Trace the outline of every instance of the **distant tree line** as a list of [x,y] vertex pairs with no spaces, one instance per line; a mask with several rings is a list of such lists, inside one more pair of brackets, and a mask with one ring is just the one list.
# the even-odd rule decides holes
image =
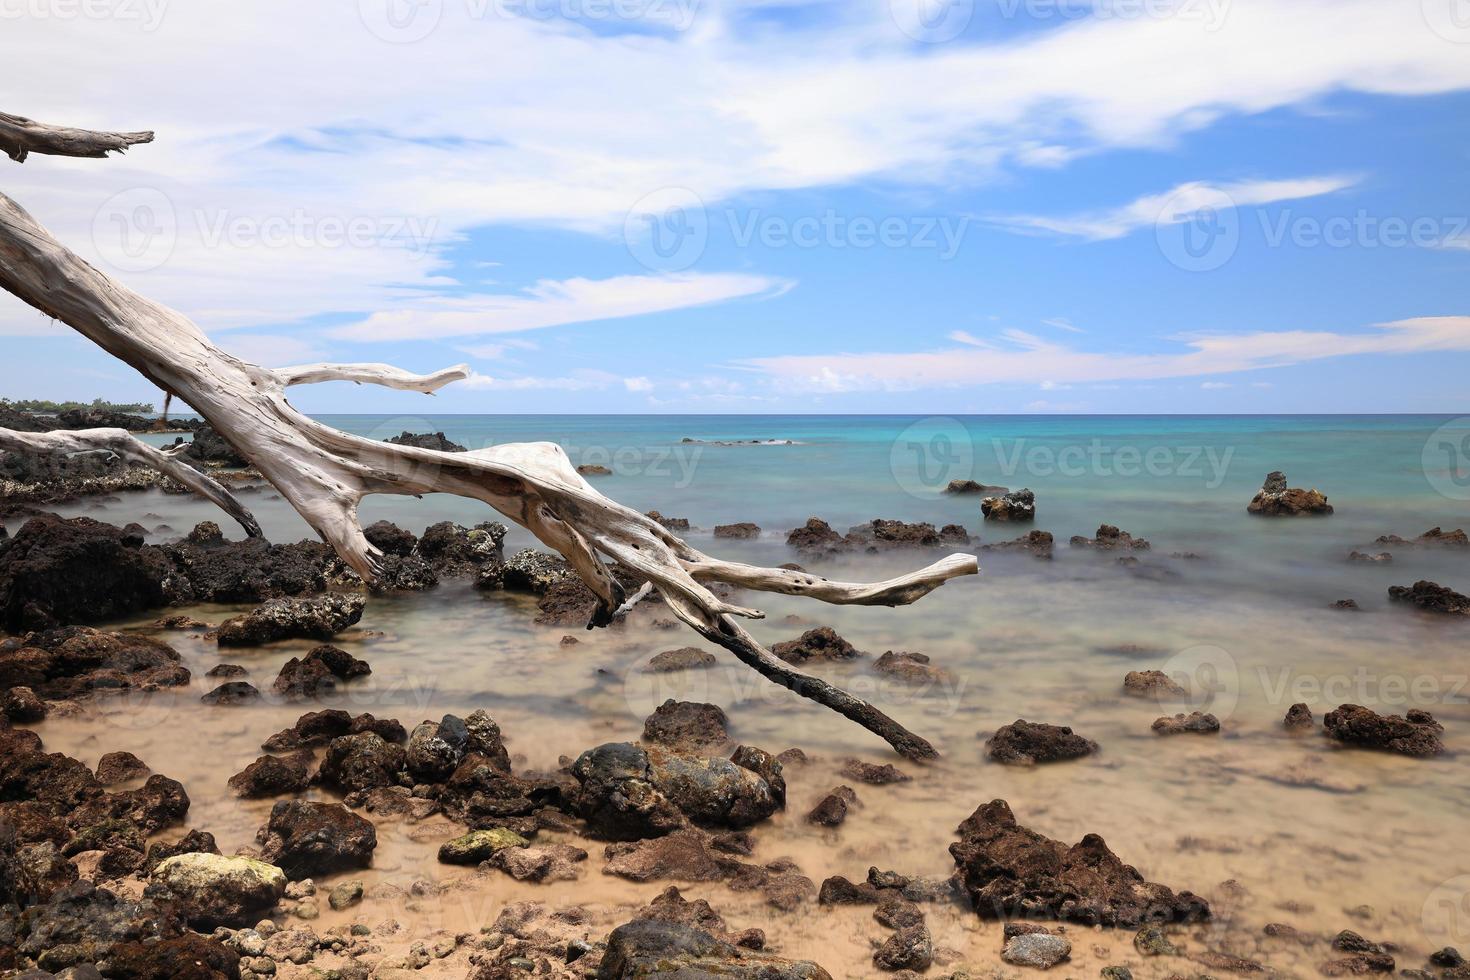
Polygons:
[[27,412],[39,412],[53,414],[65,411],[88,408],[107,411],[134,414],[154,412],[153,403],[116,403],[97,398],[89,403],[74,401],[55,401],[39,399],[23,399],[13,400],[6,398],[0,398],[0,407]]

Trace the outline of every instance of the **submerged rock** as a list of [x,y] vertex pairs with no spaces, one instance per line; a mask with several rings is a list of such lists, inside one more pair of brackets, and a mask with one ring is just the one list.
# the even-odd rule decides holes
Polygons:
[[685,647],[661,652],[652,657],[644,669],[651,673],[663,673],[705,668],[715,666],[718,662],[717,658],[710,652],[693,647]]
[[1401,547],[1432,547],[1462,549],[1470,547],[1470,536],[1462,529],[1457,529],[1447,532],[1436,526],[1413,539],[1406,539],[1394,534],[1380,536],[1375,543],[1382,545]]
[[1132,926],[1143,922],[1194,921],[1209,916],[1209,903],[1189,892],[1175,893],[1164,885],[1145,881],[1136,869],[1121,862],[1097,834],[1090,834],[1071,847],[1020,826],[1005,801],[999,799],[980,807],[959,827],[960,841],[950,846],[961,882],[981,918],[1046,918],[1109,926]]
[[225,620],[218,629],[219,646],[253,646],[288,638],[303,638],[327,640],[361,620],[366,604],[366,598],[360,594],[329,593],[309,598],[285,598],[272,600],[244,615]]
[[855,759],[848,759],[841,768],[840,774],[845,777],[871,785],[886,785],[909,781],[913,778],[890,764],[874,764]]
[[1354,704],[1344,704],[1324,716],[1323,723],[1326,737],[1351,746],[1381,750],[1417,757],[1436,756],[1444,751],[1441,735],[1444,729],[1428,711],[1410,709],[1406,716],[1380,715],[1365,707]]
[[739,522],[725,525],[716,525],[713,529],[713,534],[716,538],[739,539],[750,539],[759,537],[762,532],[759,526],[750,522]]
[[166,859],[151,871],[150,893],[177,901],[190,925],[203,928],[222,926],[242,927],[253,924],[272,911],[285,892],[288,880],[281,869],[261,861],[243,857],[231,857],[202,853],[188,853]]
[[217,706],[236,706],[256,702],[261,698],[260,691],[246,681],[231,681],[220,685],[200,697],[200,702]]
[[134,634],[105,632],[87,627],[68,627],[28,635],[22,640],[0,641],[0,688],[28,687],[43,698],[54,700],[78,698],[97,691],[131,689],[148,691],[185,685],[190,681],[190,671],[182,664],[178,653],[166,644]]
[[1124,677],[1123,688],[1125,693],[1136,697],[1164,697],[1175,698],[1188,696],[1188,691],[1164,672],[1156,669],[1140,671],[1129,671]]
[[1283,721],[1284,728],[1292,729],[1311,728],[1314,724],[1314,719],[1310,708],[1304,703],[1295,703],[1289,707]]
[[1004,494],[1009,489],[1001,486],[986,485],[970,479],[949,481],[943,492],[952,495],[989,494]]
[[807,815],[808,822],[821,826],[830,827],[840,826],[847,818],[850,808],[858,804],[858,799],[854,790],[847,786],[841,784],[823,797]]
[[1070,540],[1070,547],[1107,551],[1120,550],[1142,551],[1151,549],[1150,543],[1145,539],[1137,538],[1113,525],[1104,524],[1098,527],[1095,538],[1090,538],[1080,535],[1073,536]]
[[1390,600],[1416,606],[1424,611],[1446,615],[1470,616],[1470,598],[1449,588],[1428,580],[1419,580],[1409,587],[1395,586],[1389,588],[1388,593]]
[[1221,727],[1219,720],[1212,714],[1192,710],[1188,715],[1181,713],[1171,716],[1160,717],[1154,721],[1151,727],[1154,732],[1160,735],[1174,735],[1188,733],[1197,733],[1206,734],[1219,732]]
[[887,651],[876,660],[873,666],[874,671],[911,683],[939,683],[952,680],[953,676],[947,671],[933,665],[929,656],[920,653]]
[[814,660],[823,661],[851,660],[864,655],[827,625],[804,632],[798,639],[774,643],[770,649],[774,655],[789,663],[800,665]]
[[980,545],[982,551],[1021,551],[1029,553],[1034,557],[1042,559],[1052,559],[1054,551],[1054,537],[1049,531],[1033,530],[1027,534],[1012,540]]
[[998,729],[986,743],[987,754],[995,761],[1009,765],[1031,765],[1079,758],[1098,751],[1097,743],[1074,733],[1070,727],[1029,722],[1019,719],[1013,723]]
[[1284,474],[1279,471],[1274,471],[1267,475],[1262,488],[1247,506],[1248,513],[1259,516],[1300,516],[1309,515],[1324,516],[1333,514],[1334,509],[1327,501],[1327,497],[1316,489],[1289,488]]
[[1034,491],[1024,488],[996,496],[987,496],[981,500],[981,512],[985,520],[999,522],[1029,522],[1034,520],[1036,512]]

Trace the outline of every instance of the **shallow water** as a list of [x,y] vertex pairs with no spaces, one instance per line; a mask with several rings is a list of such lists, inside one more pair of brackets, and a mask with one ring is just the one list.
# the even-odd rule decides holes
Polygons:
[[[1147,877],[1211,898],[1218,921],[1183,933],[1189,951],[1224,950],[1309,976],[1332,952],[1261,935],[1272,921],[1329,936],[1344,928],[1400,944],[1399,967],[1419,967],[1430,949],[1470,943],[1470,794],[1466,794],[1470,623],[1433,619],[1387,604],[1385,588],[1427,577],[1464,591],[1470,586],[1470,554],[1397,549],[1391,566],[1345,562],[1379,535],[1470,525],[1470,508],[1434,461],[1436,418],[924,420],[783,418],[446,418],[327,418],[364,435],[439,429],[472,448],[502,439],[553,438],[570,446],[574,461],[611,464],[598,489],[641,510],[653,507],[703,526],[750,519],[768,530],[759,541],[715,541],[706,529],[689,535],[699,548],[767,565],[792,560],[779,532],[818,514],[840,528],[878,516],[964,524],[992,542],[1023,530],[979,528],[978,499],[937,493],[950,478],[1034,488],[1042,527],[1059,538],[1055,562],[983,552],[981,577],[956,580],[911,608],[835,608],[782,596],[745,596],[769,614],[752,632],[768,643],[825,623],[874,656],[892,648],[922,652],[955,675],[953,683],[914,690],[872,672],[871,658],[819,672],[867,697],[937,744],[943,757],[902,785],[856,788],[863,804],[837,832],[811,828],[801,817],[834,784],[843,759],[891,760],[882,742],[732,664],[670,677],[640,671],[652,653],[694,642],[687,630],[576,631],[578,645],[560,646],[564,629],[535,627],[530,601],[449,584],[429,593],[372,600],[360,628],[338,641],[375,671],[327,702],[412,723],[483,706],[499,721],[518,764],[544,769],[599,742],[636,738],[644,717],[667,696],[716,702],[729,713],[733,737],[774,751],[799,745],[814,761],[788,770],[789,809],[755,831],[758,861],[789,854],[815,882],[834,873],[860,880],[870,865],[930,876],[948,874],[955,825],[983,801],[1006,798],[1024,825],[1069,842],[1095,831]],[[251,842],[271,803],[234,801],[224,781],[257,756],[260,743],[307,708],[277,703],[230,709],[201,706],[205,670],[222,661],[244,664],[262,690],[304,642],[222,654],[196,634],[166,634],[197,676],[193,690],[107,700],[38,728],[48,747],[94,763],[103,752],[125,748],[186,785],[193,803],[189,824],[214,831],[225,852]],[[350,917],[466,929],[489,923],[507,900],[591,903],[595,924],[613,926],[665,884],[634,885],[601,874],[601,845],[582,842],[592,854],[581,882],[526,886],[494,873],[440,899],[394,899],[386,886]],[[759,924],[780,952],[814,958],[837,976],[873,976],[870,940],[887,935],[864,908],[775,913],[756,896],[698,884],[684,893],[709,898],[736,929]],[[1334,749],[1319,734],[1289,735],[1279,721],[1292,702],[1307,701],[1316,716],[1345,701],[1396,712],[1425,707],[1445,725],[1448,754],[1430,761]],[[986,762],[983,738],[1015,718],[1071,725],[1103,747],[1093,758],[1026,770]],[[433,860],[448,824],[383,825],[370,884],[408,887],[414,880],[464,877]],[[1330,519],[1271,521],[1247,517],[1243,507],[1270,468],[1327,493],[1339,512]],[[1000,929],[958,909],[931,909],[928,922],[952,963],[988,973],[999,965]],[[185,529],[216,514],[197,501],[148,493],[66,507],[64,512]],[[1073,976],[1125,962],[1141,977],[1191,971],[1176,960],[1141,960],[1126,933],[1073,928]],[[374,498],[363,512],[415,529],[444,518],[472,524],[489,516],[472,502],[436,496],[422,500]],[[1064,543],[1106,521],[1154,542],[1135,571]],[[1196,694],[1188,704],[1124,698],[1123,673],[1156,666],[1182,678]],[[1148,727],[1156,716],[1196,706],[1216,713],[1225,727],[1221,736],[1156,737]],[[830,577],[885,578],[928,560],[906,553],[813,565]],[[275,541],[305,536],[304,525],[268,492],[246,497]],[[792,446],[684,444],[682,439],[790,438]],[[1119,450],[1153,458],[1162,465],[1119,473]],[[1288,785],[1281,774],[1305,763],[1322,786]],[[234,609],[203,607],[184,611],[216,623]],[[1364,606],[1356,615],[1327,608],[1345,596]]]

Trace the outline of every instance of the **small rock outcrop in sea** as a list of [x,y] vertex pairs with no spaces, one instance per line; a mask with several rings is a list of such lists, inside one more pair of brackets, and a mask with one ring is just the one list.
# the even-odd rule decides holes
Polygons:
[[1124,676],[1123,687],[1124,693],[1136,697],[1173,698],[1188,697],[1188,691],[1181,685],[1162,671],[1154,669],[1139,671],[1130,671]]
[[743,748],[727,759],[688,755],[659,747],[646,748],[628,743],[609,743],[584,752],[570,768],[580,787],[572,804],[594,834],[609,840],[632,840],[661,836],[694,822],[700,826],[740,829],[761,821],[785,805],[785,787],[779,763],[762,751]]
[[184,450],[184,456],[205,463],[211,463],[228,468],[249,468],[250,462],[243,457],[215,430],[207,424],[203,424],[194,430],[192,439]]
[[227,784],[237,797],[249,799],[257,799],[303,792],[310,785],[310,767],[313,760],[309,752],[301,752],[288,756],[262,755],[240,772],[230,777]]
[[997,496],[987,496],[981,500],[981,511],[985,520],[999,522],[1027,522],[1034,521],[1036,513],[1035,496],[1031,489],[1023,488]]
[[898,651],[887,651],[875,661],[873,667],[874,671],[909,683],[920,684],[940,683],[954,679],[949,672],[932,664],[929,656],[921,653]]
[[829,627],[823,626],[806,631],[794,640],[777,642],[770,647],[773,654],[786,662],[799,665],[812,661],[841,661],[859,658],[864,654]]
[[1248,513],[1260,516],[1295,516],[1314,515],[1323,516],[1332,514],[1335,510],[1327,501],[1327,497],[1316,489],[1289,488],[1284,474],[1278,470],[1267,475],[1262,487],[1247,506]]
[[268,822],[257,834],[263,859],[283,870],[291,881],[342,871],[368,867],[377,844],[377,836],[373,824],[340,804],[294,800],[277,802],[272,809]]
[[599,464],[581,464],[576,467],[576,471],[580,474],[586,476],[602,476],[611,475],[613,471],[605,465]]
[[1388,552],[1372,553],[1367,553],[1354,550],[1348,554],[1348,560],[1353,562],[1376,563],[1390,563],[1394,560],[1392,554]]
[[202,853],[190,853],[167,858],[151,871],[149,893],[153,897],[170,899],[178,903],[190,925],[206,929],[218,926],[242,927],[251,925],[270,913],[286,892],[287,878],[280,868],[254,859]]
[[1358,611],[1360,607],[1357,601],[1351,598],[1344,598],[1333,601],[1331,608],[1338,610],[1349,611]]
[[843,777],[871,785],[886,785],[910,781],[912,777],[890,764],[875,764],[856,759],[847,759],[839,771]]
[[987,755],[995,761],[1007,765],[1029,765],[1074,759],[1089,755],[1099,750],[1097,743],[1074,733],[1070,727],[1030,722],[1020,719],[999,729],[986,742]]
[[839,785],[821,799],[807,815],[807,821],[820,826],[836,827],[845,822],[851,808],[858,806],[858,798],[854,790],[845,785]]
[[804,525],[789,532],[786,541],[787,545],[806,555],[817,557],[849,550],[850,544],[825,521],[812,516]]
[[274,693],[289,698],[313,698],[335,690],[341,683],[371,674],[371,668],[367,663],[336,647],[326,644],[313,648],[304,658],[292,658],[283,665],[271,688]]
[[431,433],[412,433],[405,431],[399,435],[386,439],[386,443],[444,452],[466,452],[466,447],[449,440],[442,431]]
[[1391,534],[1378,537],[1375,542],[1380,545],[1396,547],[1418,547],[1464,549],[1470,548],[1470,536],[1462,528],[1446,532],[1440,526],[1436,526],[1413,539],[1407,539]]
[[1289,707],[1283,720],[1283,726],[1289,729],[1295,729],[1310,728],[1314,726],[1314,719],[1310,708],[1304,703],[1295,703]]
[[725,525],[716,525],[713,529],[713,534],[716,538],[739,539],[752,539],[760,536],[761,528],[756,524],[749,522],[739,522]]
[[644,919],[620,926],[610,934],[597,976],[601,980],[630,980],[658,976],[719,977],[728,980],[831,980],[830,974],[815,963],[803,960],[793,961],[742,948],[696,928],[678,923]]
[[729,740],[728,719],[724,711],[715,704],[678,701],[669,698],[644,721],[643,741],[686,750],[697,750],[720,745]]
[[1388,589],[1389,600],[1409,604],[1428,612],[1445,615],[1470,616],[1470,598],[1449,588],[1427,580],[1421,580],[1408,587],[1402,586],[1393,586]]
[[979,549],[986,551],[1011,552],[1015,551],[1026,552],[1039,559],[1052,559],[1054,555],[1054,538],[1050,531],[1034,530],[1017,538],[1007,541],[982,544]]
[[691,524],[687,518],[667,517],[656,510],[651,510],[644,515],[671,532],[687,531],[691,529]]
[[1070,540],[1070,547],[1107,551],[1122,550],[1138,551],[1149,550],[1150,544],[1147,540],[1135,537],[1113,525],[1103,524],[1097,529],[1095,538],[1090,538],[1080,535],[1073,536]]
[[644,670],[651,673],[665,673],[713,667],[719,662],[713,653],[693,647],[685,647],[661,652],[650,659]]
[[74,626],[0,640],[0,689],[27,688],[46,700],[74,699],[96,691],[126,689],[149,691],[189,684],[191,674],[176,651],[166,644],[137,634],[106,632],[87,627]]
[[404,727],[395,719],[378,719],[368,712],[355,717],[342,709],[326,709],[302,714],[291,728],[285,729],[269,737],[261,746],[267,752],[287,752],[307,747],[321,746],[342,735],[372,732],[392,743],[404,743],[408,737]]
[[1354,704],[1343,704],[1323,717],[1323,728],[1327,737],[1350,746],[1388,751],[1416,757],[1431,757],[1444,752],[1441,737],[1444,729],[1427,710],[1410,709],[1405,715],[1380,715],[1368,708]]
[[255,646],[286,638],[302,638],[328,640],[359,621],[366,606],[366,598],[358,593],[327,593],[322,595],[305,598],[285,598],[272,600],[244,615],[230,618],[221,623],[218,632],[219,646]]
[[990,494],[1005,494],[1009,488],[998,486],[986,485],[970,479],[951,480],[942,492],[953,495]]
[[1219,732],[1221,727],[1219,720],[1215,715],[1198,711],[1193,711],[1187,714],[1181,713],[1156,719],[1150,728],[1159,735],[1174,735],[1190,733],[1207,734]]
[[1090,834],[1071,847],[1019,825],[1004,799],[982,805],[959,827],[960,841],[949,846],[961,881],[979,917],[987,919],[1022,918],[1062,920],[1107,926],[1135,926],[1145,922],[1195,921],[1209,917],[1209,903],[1187,891],[1176,893],[1164,885],[1145,881],[1135,868],[1120,861],[1097,834]]

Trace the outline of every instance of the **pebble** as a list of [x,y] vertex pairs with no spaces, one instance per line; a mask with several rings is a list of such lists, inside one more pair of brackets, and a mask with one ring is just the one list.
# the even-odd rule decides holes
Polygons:
[[1071,943],[1063,937],[1041,933],[1029,933],[1015,936],[1006,942],[1002,955],[1005,961],[1013,965],[1033,967],[1041,969],[1048,969],[1068,958],[1071,951]]

